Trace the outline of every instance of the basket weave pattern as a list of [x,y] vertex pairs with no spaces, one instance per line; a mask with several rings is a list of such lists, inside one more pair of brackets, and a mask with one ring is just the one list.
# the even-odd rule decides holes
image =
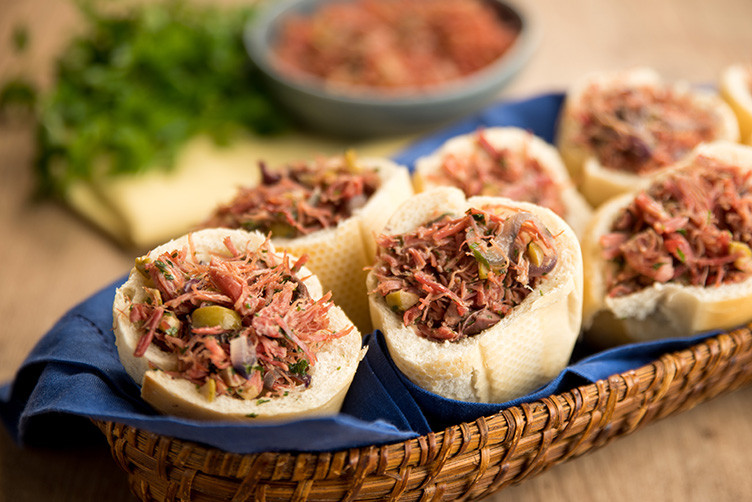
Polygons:
[[143,500],[236,501],[317,500],[326,501],[385,500],[425,501],[434,500],[475,500],[540,473],[555,464],[597,448],[648,423],[692,407],[719,394],[735,389],[752,380],[752,326],[721,334],[682,351],[665,354],[646,366],[531,403],[508,408],[497,414],[400,443],[323,453],[286,453],[234,454],[186,441],[158,435],[113,422],[95,422],[108,439],[114,459],[128,473],[132,491]]

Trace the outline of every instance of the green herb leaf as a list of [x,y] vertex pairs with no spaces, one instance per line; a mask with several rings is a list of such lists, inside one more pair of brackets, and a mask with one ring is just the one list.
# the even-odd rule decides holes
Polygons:
[[306,359],[302,359],[297,362],[289,366],[290,373],[299,375],[303,376],[306,375],[309,367],[309,363]]
[[174,277],[167,268],[165,264],[165,263],[160,260],[156,260],[155,265],[160,272],[164,276],[166,280],[174,280]]
[[[210,136],[218,144],[227,144],[237,135],[249,130],[258,134],[272,134],[283,131],[289,122],[273,104],[258,72],[252,65],[243,47],[242,31],[253,13],[252,8],[201,6],[173,0],[133,6],[129,11],[115,15],[97,11],[92,2],[81,2],[88,25],[88,33],[72,41],[57,62],[55,86],[45,98],[39,112],[37,170],[42,194],[62,194],[71,182],[98,176],[139,173],[161,166],[170,168],[180,147],[192,138],[202,134]],[[93,173],[95,164],[102,170]]]

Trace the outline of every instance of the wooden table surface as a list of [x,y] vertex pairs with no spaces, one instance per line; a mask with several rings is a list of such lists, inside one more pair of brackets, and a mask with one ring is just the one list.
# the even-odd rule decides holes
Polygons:
[[[713,83],[724,66],[739,61],[752,61],[752,3],[748,0],[666,0],[662,1],[538,0],[525,2],[542,32],[541,44],[534,59],[516,81],[502,93],[502,98],[523,97],[542,91],[563,89],[584,72],[640,64],[652,66],[668,78]],[[595,452],[555,467],[539,476],[489,497],[488,501],[619,501],[635,500],[732,501],[752,499],[752,387],[747,387],[645,428]],[[0,327],[0,381],[9,381],[35,343],[65,311],[129,270],[136,251],[122,249],[60,205],[49,201],[31,201],[33,179],[30,168],[35,149],[30,127],[5,123],[0,126]],[[0,431],[0,500],[132,501],[124,474],[114,463],[104,442],[81,449],[55,450],[17,447],[4,429]],[[59,0],[0,0],[0,80],[22,69],[48,83],[52,76],[51,60],[81,24],[73,6]],[[21,61],[11,57],[10,34],[18,21],[29,25],[32,41],[30,56]]]

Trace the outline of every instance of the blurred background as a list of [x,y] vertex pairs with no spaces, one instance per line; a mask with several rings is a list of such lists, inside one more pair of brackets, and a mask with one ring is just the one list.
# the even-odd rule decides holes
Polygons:
[[[623,68],[635,65],[652,66],[668,80],[684,79],[696,84],[715,85],[723,68],[737,62],[752,62],[752,3],[747,0],[675,0],[653,1],[581,0],[519,0],[538,28],[540,39],[532,59],[498,96],[499,100],[519,100],[542,92],[563,91],[586,72]],[[0,381],[9,381],[38,339],[71,307],[128,272],[140,246],[125,245],[56,199],[35,197],[37,182],[32,168],[37,150],[34,123],[12,115],[0,120],[0,342]],[[745,500],[752,495],[748,453],[752,445],[752,389],[746,388],[654,425],[591,454],[559,466],[531,480],[488,498],[494,501],[546,501],[707,500]],[[42,448],[18,448],[4,429],[0,433],[0,499],[17,501],[98,500],[133,500],[125,476],[111,459],[106,444],[99,443],[74,450],[53,451]],[[72,37],[83,32],[86,23],[75,3],[61,0],[0,0],[0,82],[21,74],[37,84],[42,94],[53,86],[55,61]],[[293,143],[309,151],[338,149],[343,141],[294,131]],[[409,135],[361,145],[383,153],[395,152],[420,135]],[[26,48],[20,55],[14,48],[18,26],[25,26]],[[241,4],[240,2],[215,2],[211,5]]]

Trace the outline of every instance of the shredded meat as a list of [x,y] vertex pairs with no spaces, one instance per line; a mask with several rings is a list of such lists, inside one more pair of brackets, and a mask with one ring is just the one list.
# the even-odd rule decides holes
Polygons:
[[[348,330],[332,331],[326,314],[331,306],[329,293],[315,302],[296,275],[306,259],[300,259],[292,264],[286,255],[280,260],[270,254],[268,241],[255,252],[238,251],[229,239],[224,242],[231,256],[214,256],[207,262],[196,261],[186,248],[142,261],[137,267],[146,279],[146,300],[130,306],[130,320],[141,330],[141,337],[134,355],[142,357],[151,343],[178,356],[178,370],[169,374],[187,379],[202,388],[213,379],[211,396],[224,395],[244,399],[279,395],[293,388],[310,384],[310,368],[316,363],[316,353],[322,343],[347,334]],[[207,319],[206,312],[212,308],[214,316]],[[205,319],[199,321],[202,308]]]
[[582,100],[582,113],[579,118],[582,128],[579,141],[591,148],[603,166],[616,170],[639,174],[649,173],[673,163],[683,157],[700,142],[713,140],[721,119],[714,111],[698,107],[688,95],[679,93],[667,85],[655,88],[649,86],[602,89],[592,85],[584,94]]
[[445,156],[438,171],[430,175],[429,179],[438,184],[446,184],[458,187],[468,196],[483,195],[502,196],[517,200],[531,202],[549,208],[561,216],[565,216],[565,209],[559,188],[543,168],[538,160],[529,154],[527,147],[520,150],[498,149],[487,140],[482,131],[476,133],[475,148],[470,155],[460,155],[450,154]]
[[460,218],[445,216],[405,234],[395,235],[382,235],[377,238],[378,258],[373,270],[379,283],[369,294],[380,294],[394,310],[401,313],[405,326],[414,326],[419,335],[435,341],[454,341],[477,334],[496,324],[532,292],[542,278],[555,267],[557,260],[554,238],[534,215],[522,211],[506,217],[497,215],[491,207],[485,210],[471,209]]
[[656,283],[672,282],[686,285],[709,286],[738,282],[748,278],[752,270],[752,175],[738,168],[707,157],[698,157],[691,167],[677,172],[638,194],[630,205],[620,212],[613,224],[610,233],[601,237],[600,242],[604,258],[614,261],[615,267],[607,282],[609,295],[613,297],[627,295]]
[[272,232],[274,237],[295,237],[335,226],[341,221],[350,217],[355,210],[363,206],[379,187],[381,182],[377,170],[360,166],[352,153],[330,158],[320,158],[311,163],[295,162],[273,172],[261,164],[262,180],[258,186],[241,188],[236,196],[229,204],[219,207],[202,226],[207,228],[212,227],[243,228],[247,230],[258,230],[264,233]]
[[366,87],[377,88],[382,92],[409,89],[420,89],[456,79],[489,65],[507,51],[518,35],[519,28],[501,18],[489,2],[477,0],[357,0],[350,2],[329,2],[310,15],[289,16],[282,25],[278,43],[274,48],[281,69],[289,73],[314,75],[323,78],[327,84],[350,90]]

